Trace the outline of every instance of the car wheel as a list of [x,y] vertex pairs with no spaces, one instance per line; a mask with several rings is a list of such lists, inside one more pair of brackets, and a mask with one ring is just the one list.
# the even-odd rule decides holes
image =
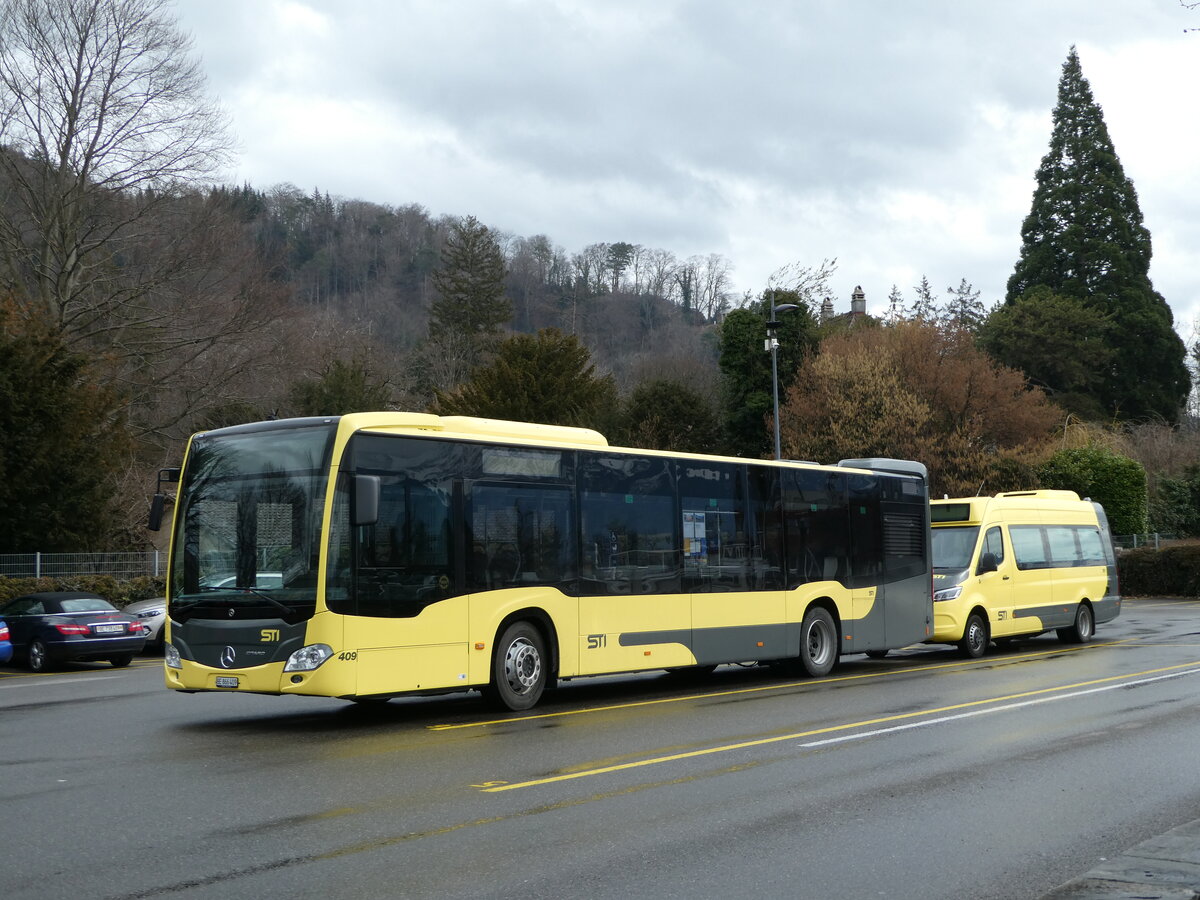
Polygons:
[[869,658],[877,660],[886,658],[890,651],[886,649],[878,649],[876,650],[870,650],[866,651],[866,654]]
[[125,667],[131,664],[133,656],[131,653],[127,653],[114,656],[109,658],[110,664],[114,667]]
[[47,671],[50,667],[50,662],[46,645],[40,639],[36,639],[31,642],[28,651],[27,662],[30,669],[35,672],[40,672]]

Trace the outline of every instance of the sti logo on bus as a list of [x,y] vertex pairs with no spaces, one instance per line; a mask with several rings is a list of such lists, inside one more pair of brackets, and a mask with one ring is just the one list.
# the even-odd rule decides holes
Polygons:
[[276,629],[262,629],[260,642],[278,642],[280,638],[280,630]]
[[588,649],[598,649],[606,646],[606,634],[603,633],[599,634],[589,634],[587,637],[587,643]]

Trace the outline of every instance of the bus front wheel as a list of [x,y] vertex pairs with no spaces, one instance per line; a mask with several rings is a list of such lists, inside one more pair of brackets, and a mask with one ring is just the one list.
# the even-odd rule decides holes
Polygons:
[[540,632],[530,622],[522,621],[510,625],[503,633],[495,648],[492,670],[492,681],[485,693],[492,702],[514,711],[526,710],[534,706],[541,697],[548,679],[544,641]]
[[822,607],[812,607],[805,615],[801,627],[799,662],[804,672],[811,677],[822,677],[830,673],[838,657],[838,639],[832,616]]

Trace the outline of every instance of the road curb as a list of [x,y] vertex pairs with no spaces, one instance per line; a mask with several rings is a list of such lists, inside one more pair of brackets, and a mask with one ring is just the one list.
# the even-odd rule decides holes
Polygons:
[[1119,857],[1105,862],[1084,875],[1060,886],[1044,896],[1042,900],[1171,900],[1198,900],[1200,896],[1200,820],[1195,820],[1135,846]]

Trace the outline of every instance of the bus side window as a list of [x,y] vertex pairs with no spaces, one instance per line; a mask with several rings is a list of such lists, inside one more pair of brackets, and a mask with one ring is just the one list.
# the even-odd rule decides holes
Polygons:
[[816,470],[787,470],[781,473],[783,480],[783,508],[787,574],[786,586],[790,589],[804,583],[820,581],[848,581],[850,573],[850,525],[846,495],[846,477],[841,473]]
[[516,585],[545,584],[573,590],[576,573],[575,546],[571,491],[566,486],[513,483],[476,484],[471,489],[470,531],[473,551],[469,560],[469,586],[475,590],[497,589]]
[[661,458],[595,453],[579,453],[579,510],[584,577],[580,580],[580,592],[585,595],[678,593],[681,589],[682,523],[676,513],[674,466],[671,461]]

